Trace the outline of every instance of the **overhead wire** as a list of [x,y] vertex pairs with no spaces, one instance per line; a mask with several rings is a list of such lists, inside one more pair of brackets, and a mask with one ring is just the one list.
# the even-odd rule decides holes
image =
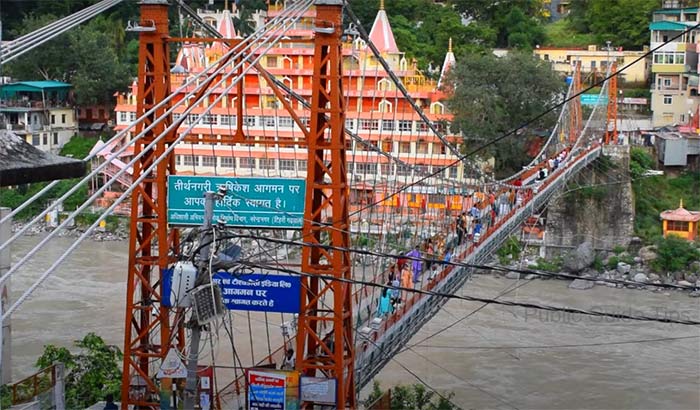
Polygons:
[[[149,167],[145,169],[140,177],[105,211],[101,215],[47,270],[27,289],[3,315],[3,320],[7,318],[37,288],[98,225],[100,220],[111,213],[125,198],[129,194],[137,187],[140,182],[148,176],[151,171],[161,160],[169,155],[174,149],[178,142],[184,139],[187,134],[191,131],[194,125],[190,125],[186,131],[181,133],[176,139]],[[32,251],[28,252],[22,260],[16,264],[0,279],[0,283],[13,273],[37,251],[40,246],[36,246]],[[303,15],[303,10],[311,6],[312,0],[304,2],[298,4],[302,7],[296,6],[295,11],[302,11],[298,13],[285,24],[293,24]],[[206,115],[221,99],[241,78],[239,77],[220,94],[210,106],[205,109],[204,115]],[[172,124],[143,151],[146,151],[152,147],[172,129],[176,124]],[[271,48],[281,39],[282,35],[280,35],[275,39],[271,39],[267,45],[267,51]],[[244,71],[244,73],[251,68],[253,63],[259,61],[262,57],[262,53],[251,61],[253,61]],[[84,204],[69,217],[69,220],[88,205]],[[45,238],[41,246],[53,236],[54,231]],[[191,111],[192,107],[188,107],[184,114],[188,114]],[[259,45],[253,52],[263,47],[263,45]]]

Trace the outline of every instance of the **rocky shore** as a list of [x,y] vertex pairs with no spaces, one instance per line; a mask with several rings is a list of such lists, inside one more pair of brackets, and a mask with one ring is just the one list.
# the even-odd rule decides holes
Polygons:
[[[109,230],[102,228],[95,229],[90,235],[90,239],[97,242],[114,241],[119,241],[128,239],[128,230],[120,225],[119,227],[113,230]],[[82,235],[87,230],[88,226],[76,226],[63,229],[56,235],[60,237],[67,237],[76,238]],[[27,236],[34,236],[43,235],[54,230],[43,223],[32,225],[24,234]],[[24,224],[20,222],[14,222],[12,229],[13,233],[17,232],[24,227]]]
[[[659,272],[654,270],[652,266],[658,256],[656,246],[652,245],[642,247],[636,252],[631,253],[627,251],[599,253],[597,255],[590,244],[586,242],[562,258],[560,273],[568,275],[574,275],[586,279],[576,279],[571,281],[569,288],[579,290],[586,290],[598,286],[605,286],[615,288],[630,288],[667,293],[675,289],[659,285],[668,285],[679,286],[675,290],[683,291],[687,288],[688,295],[692,297],[700,297],[700,261],[694,261],[681,270],[673,272]],[[548,279],[553,277],[539,275],[532,273],[523,275],[516,272],[509,272],[503,276],[509,279],[531,280],[536,279]],[[528,269],[537,270],[541,266],[536,262],[524,259],[523,265],[513,263],[503,267],[517,269]]]

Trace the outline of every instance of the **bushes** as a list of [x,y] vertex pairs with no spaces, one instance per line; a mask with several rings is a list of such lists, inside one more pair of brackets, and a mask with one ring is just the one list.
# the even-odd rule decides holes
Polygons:
[[667,237],[658,239],[656,243],[657,247],[657,259],[653,261],[652,266],[656,271],[661,273],[676,272],[684,269],[692,262],[700,259],[700,252],[693,243],[675,235],[668,235]]
[[511,235],[498,250],[496,253],[499,259],[499,263],[503,265],[507,264],[510,260],[514,260],[519,259],[522,250],[519,242],[517,238]]

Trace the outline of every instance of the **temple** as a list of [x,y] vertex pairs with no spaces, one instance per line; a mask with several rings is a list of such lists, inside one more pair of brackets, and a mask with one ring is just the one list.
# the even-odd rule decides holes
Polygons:
[[[211,112],[195,125],[187,140],[176,147],[177,174],[207,174],[249,176],[305,176],[307,153],[303,146],[304,134],[258,70],[252,69],[245,76],[243,90],[244,105],[240,106],[235,88],[215,104]],[[354,154],[348,157],[348,173],[356,177],[353,182],[357,187],[372,180],[373,186],[388,181],[407,181],[415,176],[416,170],[432,172],[459,159],[428,129],[361,38],[348,37],[343,45],[343,83],[347,109],[346,128],[383,150],[411,166],[401,166],[353,140],[352,147]],[[370,32],[370,38],[415,101],[441,131],[449,133],[447,126],[452,117],[446,110],[443,93],[436,82],[421,73],[415,60],[409,61],[398,48],[387,14],[382,4]],[[313,62],[312,29],[316,11],[311,7],[286,34],[285,41],[264,52],[259,62],[269,73],[306,99],[310,99]],[[224,42],[184,44],[178,53],[172,72],[172,89],[177,89],[193,75],[202,71],[227,51],[228,47]],[[118,95],[116,108],[117,130],[122,130],[136,119],[136,83],[128,92]],[[230,10],[223,10],[201,16],[227,39],[237,35]],[[224,91],[220,86],[203,106],[197,106],[179,128],[182,132]],[[433,185],[444,179],[456,181],[465,178],[461,164],[450,168],[428,182]],[[269,6],[267,12],[253,19],[259,25],[279,15],[287,6],[283,0]],[[308,111],[298,102],[289,100],[302,122],[308,125]],[[240,130],[240,113],[247,143],[229,143]],[[451,45],[440,77],[455,63]],[[449,140],[458,146],[459,142],[457,135],[447,135]],[[183,105],[176,109],[175,119],[187,108]]]
[[669,235],[675,235],[691,241],[698,237],[699,232],[700,215],[700,211],[689,211],[683,207],[683,202],[681,199],[679,208],[672,210],[667,210],[661,213],[660,216],[663,222],[663,236],[666,237]]

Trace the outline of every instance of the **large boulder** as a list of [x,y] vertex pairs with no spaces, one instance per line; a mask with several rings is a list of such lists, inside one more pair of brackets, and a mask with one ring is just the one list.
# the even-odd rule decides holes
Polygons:
[[595,252],[592,243],[588,241],[585,241],[574,250],[567,255],[564,260],[563,265],[564,270],[568,272],[575,273],[580,272],[591,265],[595,259]]
[[617,270],[617,272],[623,275],[625,274],[629,274],[631,269],[631,267],[629,264],[622,262],[618,262],[616,270]]
[[641,283],[645,283],[650,279],[643,273],[636,273],[633,278],[634,283],[635,282]]
[[650,245],[640,248],[640,249],[638,253],[639,257],[640,257],[642,262],[646,264],[656,259],[657,259],[658,256],[656,252],[656,248],[654,245]]

